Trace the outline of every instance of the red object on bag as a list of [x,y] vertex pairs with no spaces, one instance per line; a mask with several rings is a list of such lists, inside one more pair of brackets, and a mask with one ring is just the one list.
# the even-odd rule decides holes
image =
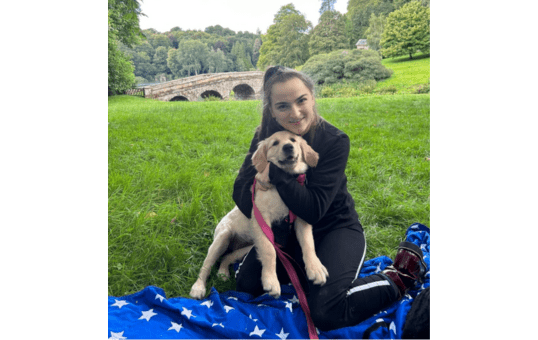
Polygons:
[[[278,257],[284,266],[293,285],[299,297],[299,301],[307,320],[308,331],[310,339],[319,339],[314,325],[308,305],[305,293],[300,283],[298,275],[287,257],[291,258],[290,256],[280,249],[278,244],[275,243],[273,233],[270,227],[265,222],[258,208],[256,207],[254,197],[256,182],[255,178],[252,189],[252,198],[254,213],[256,219],[262,230],[274,247]],[[297,180],[302,185],[304,185],[305,175],[301,174]],[[295,220],[296,216],[290,210],[290,224]]]

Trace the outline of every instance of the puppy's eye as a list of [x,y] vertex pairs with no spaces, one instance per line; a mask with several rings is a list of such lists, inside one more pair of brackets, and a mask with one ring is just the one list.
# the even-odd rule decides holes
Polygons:
[[297,141],[293,138],[289,139],[293,142]]
[[275,141],[273,144],[273,146],[277,146],[279,143],[279,141]]

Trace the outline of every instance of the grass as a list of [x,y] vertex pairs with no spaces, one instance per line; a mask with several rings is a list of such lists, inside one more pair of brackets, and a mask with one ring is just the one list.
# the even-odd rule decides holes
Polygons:
[[[234,205],[232,198],[233,183],[246,154],[255,128],[259,123],[260,101],[196,102],[166,102],[127,96],[109,97],[109,148],[108,295],[120,296],[136,292],[148,285],[155,285],[164,289],[169,297],[188,296],[212,239],[213,230],[218,222]],[[348,189],[355,200],[358,213],[365,228],[368,245],[367,258],[385,255],[392,257],[408,226],[414,222],[429,223],[429,95],[413,95],[374,96],[354,98],[318,99],[318,108],[323,117],[348,134],[351,140],[351,150],[347,167]],[[235,289],[235,281],[223,282],[217,279],[215,267],[207,284],[221,291]]]
[[430,59],[429,54],[417,54],[410,60],[408,56],[404,57],[392,58],[382,60],[382,64],[386,67],[394,71],[390,78],[377,83],[377,89],[381,89],[393,86],[398,90],[398,94],[412,93],[416,88],[418,84],[425,84],[430,82]]

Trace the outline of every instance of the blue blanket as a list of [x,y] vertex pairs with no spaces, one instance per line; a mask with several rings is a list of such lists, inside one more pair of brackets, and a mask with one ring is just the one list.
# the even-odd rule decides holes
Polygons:
[[[150,286],[134,294],[121,297],[108,296],[108,339],[138,339],[215,338],[274,338],[287,339],[308,338],[306,320],[293,287],[285,284],[282,288],[282,296],[277,300],[266,294],[256,298],[244,293],[233,291],[221,293],[212,288],[209,296],[201,301],[182,297],[174,298],[166,298],[166,294],[161,288]],[[329,331],[318,331],[320,339],[327,338],[384,338],[388,339],[401,338],[404,323],[414,298],[430,284],[430,229],[416,222],[406,230],[406,241],[414,243],[421,247],[427,267],[425,284],[419,284],[403,298],[386,309],[357,325]],[[392,263],[391,259],[386,256],[381,256],[365,262],[358,276],[363,277],[379,272]]]

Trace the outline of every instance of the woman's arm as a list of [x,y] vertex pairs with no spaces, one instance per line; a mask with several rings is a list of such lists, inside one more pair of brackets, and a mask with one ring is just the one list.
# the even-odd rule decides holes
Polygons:
[[271,184],[275,186],[285,204],[298,216],[310,224],[314,224],[321,220],[331,205],[342,184],[349,154],[350,148],[350,142],[347,135],[343,134],[333,144],[318,151],[320,156],[317,167],[310,172],[310,178],[307,174],[307,185],[303,186],[298,183],[293,175],[288,174],[273,164],[270,164],[269,176]]
[[252,163],[252,154],[256,151],[258,144],[258,138],[256,133],[251,142],[250,148],[240,169],[237,177],[234,183],[233,198],[240,211],[247,217],[250,218],[252,209],[252,194],[250,189],[252,185],[257,172]]

